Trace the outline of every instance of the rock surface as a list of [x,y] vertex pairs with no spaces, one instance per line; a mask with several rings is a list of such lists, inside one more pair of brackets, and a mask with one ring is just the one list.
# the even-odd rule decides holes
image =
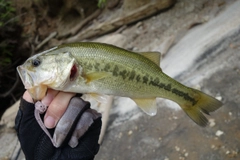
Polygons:
[[[161,65],[163,71],[186,85],[199,89],[217,98],[223,102],[223,107],[208,117],[211,123],[206,128],[202,128],[193,123],[177,105],[172,102],[163,100],[158,100],[158,112],[156,116],[150,117],[141,112],[131,101],[127,100],[115,101],[115,105],[110,116],[110,123],[99,153],[96,158],[101,160],[108,159],[120,160],[129,159],[156,160],[196,159],[203,160],[214,160],[239,159],[240,137],[240,110],[239,105],[240,101],[239,97],[240,93],[240,38],[239,34],[240,30],[240,22],[238,17],[239,13],[240,1],[229,3],[221,1],[208,2],[203,1],[196,3],[192,1],[180,1],[172,9],[157,16],[132,27],[132,31],[135,31],[135,40],[128,47],[137,50],[143,50],[148,49],[157,50],[160,45],[156,42],[163,42],[165,37],[173,36],[175,39],[173,46],[166,54],[162,60]],[[151,37],[152,26],[155,32],[160,26],[153,22],[160,21],[163,26],[168,20],[165,18],[173,14],[180,19],[168,24],[169,28],[165,29],[165,33],[157,34]],[[202,23],[190,29],[188,27],[197,22]],[[149,41],[149,36],[154,43],[154,45],[149,42],[145,42],[145,46],[143,41]],[[201,17],[208,17],[206,22],[203,22]],[[126,29],[123,34],[128,32]]]

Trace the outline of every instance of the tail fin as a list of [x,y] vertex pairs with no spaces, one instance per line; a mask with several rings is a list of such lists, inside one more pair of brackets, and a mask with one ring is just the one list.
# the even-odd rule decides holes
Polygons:
[[209,112],[212,112],[216,110],[222,106],[222,103],[216,99],[197,90],[196,91],[200,96],[200,97],[197,103],[193,106],[189,107],[190,106],[185,106],[181,105],[181,106],[186,113],[194,122],[203,127],[205,127],[208,123],[208,119],[204,116],[203,112],[204,113],[208,115],[209,115]]

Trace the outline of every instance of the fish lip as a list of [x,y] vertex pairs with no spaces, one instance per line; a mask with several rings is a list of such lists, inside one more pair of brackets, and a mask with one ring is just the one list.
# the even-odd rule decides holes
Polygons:
[[30,82],[34,81],[33,80],[29,73],[25,70],[23,66],[22,65],[17,67],[17,71],[25,87],[25,89],[29,89],[33,87],[33,86]]

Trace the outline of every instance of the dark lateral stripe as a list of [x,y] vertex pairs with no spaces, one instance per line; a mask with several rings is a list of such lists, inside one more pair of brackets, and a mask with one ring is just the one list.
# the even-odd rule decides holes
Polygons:
[[[115,77],[119,76],[123,78],[123,80],[132,80],[130,81],[136,80],[136,82],[142,82],[143,84],[150,85],[154,86],[160,89],[163,89],[167,91],[171,92],[176,95],[182,97],[187,101],[189,101],[194,105],[198,102],[193,98],[189,96],[189,94],[179,90],[175,88],[172,88],[172,85],[169,83],[167,84],[160,82],[160,80],[157,76],[154,80],[149,74],[141,75],[137,74],[135,71],[135,70],[130,71],[126,70],[122,69],[124,70],[119,69],[119,68],[116,64],[111,70],[110,64],[106,64],[103,69],[105,71],[112,71],[114,77],[115,75]],[[97,65],[93,66],[96,67],[96,66]]]
[[193,102],[192,103],[193,107],[197,102],[194,98],[190,97],[189,94],[178,90],[179,89],[173,88],[172,90],[172,94],[173,93],[181,97],[182,97],[187,101]]
[[[192,102],[192,105],[195,105],[197,102],[194,98],[190,97],[188,93],[183,92],[175,88],[172,88],[171,84],[168,84],[160,83],[158,79],[154,79],[156,80],[150,82],[149,84],[157,87],[161,89],[163,89],[167,91],[170,91],[174,94],[184,98],[187,102],[188,101]],[[159,83],[154,83],[157,82]]]

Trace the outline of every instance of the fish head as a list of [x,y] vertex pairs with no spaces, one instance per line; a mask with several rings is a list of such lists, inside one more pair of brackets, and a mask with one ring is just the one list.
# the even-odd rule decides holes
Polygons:
[[48,87],[57,90],[61,90],[68,82],[72,80],[77,76],[79,68],[77,63],[75,59],[71,54],[70,52],[60,51],[62,50],[58,51],[54,50],[56,51],[52,51],[40,53],[31,57],[25,61],[25,63],[17,67],[17,70],[23,83],[25,87],[29,92],[34,100],[41,100],[45,95]]

